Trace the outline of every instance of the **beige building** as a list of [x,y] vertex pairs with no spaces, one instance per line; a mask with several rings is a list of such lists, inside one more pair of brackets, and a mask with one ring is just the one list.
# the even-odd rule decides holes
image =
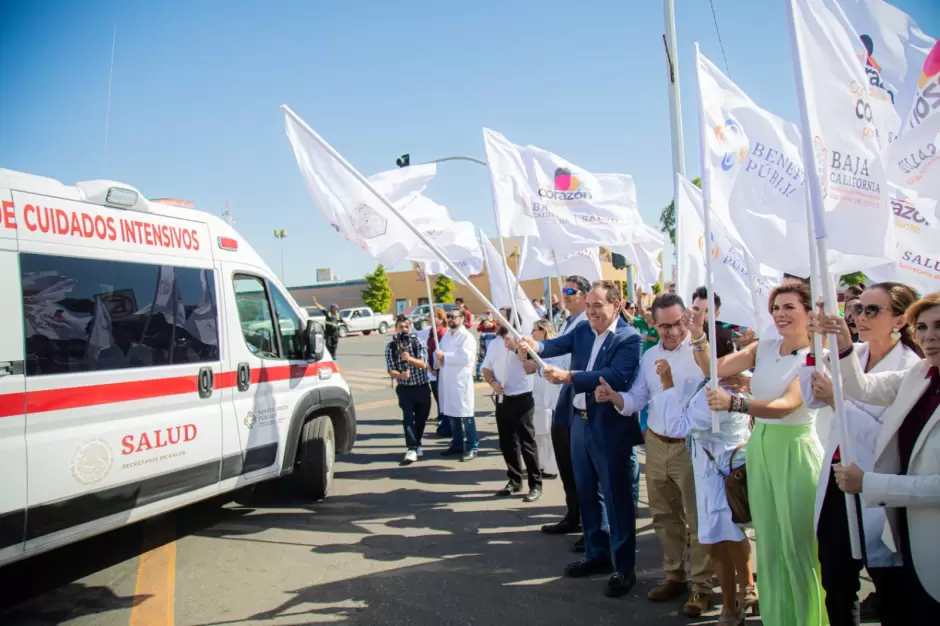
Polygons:
[[[323,307],[335,303],[341,308],[363,306],[361,292],[365,287],[365,281],[361,279],[341,282],[293,287],[288,290],[301,307],[310,306],[313,295]],[[392,293],[389,313],[406,312],[418,305],[427,303],[427,292],[422,271],[413,263],[413,268],[406,271],[389,272],[389,283]],[[481,314],[487,306],[474,295],[466,285],[456,283],[454,297],[463,297],[473,314]],[[622,283],[625,279],[625,270],[617,270],[612,266],[610,252],[601,247],[601,265],[604,278]],[[518,238],[506,238],[505,242],[509,268],[515,273],[518,264],[520,251]],[[544,279],[522,281],[523,291],[532,299],[545,296]],[[485,270],[480,274],[471,276],[471,282],[486,296],[490,295],[488,278]],[[559,295],[558,281],[554,277],[551,282],[552,294]],[[432,275],[432,289],[434,279]]]

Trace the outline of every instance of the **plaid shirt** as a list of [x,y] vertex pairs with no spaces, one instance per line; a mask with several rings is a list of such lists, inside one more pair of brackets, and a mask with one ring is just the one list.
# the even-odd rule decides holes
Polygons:
[[[407,380],[398,380],[399,385],[413,387],[428,384],[429,380],[426,368],[417,368],[409,364],[405,364],[401,357],[401,353],[397,337],[387,345],[385,353],[387,369],[402,372],[407,369],[410,375]],[[413,332],[409,337],[410,347],[408,351],[412,357],[427,362],[428,358],[427,348]]]

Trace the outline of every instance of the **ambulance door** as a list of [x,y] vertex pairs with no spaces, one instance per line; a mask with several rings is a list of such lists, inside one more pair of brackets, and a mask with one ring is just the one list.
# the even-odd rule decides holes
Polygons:
[[[17,253],[17,245],[15,225],[11,228],[3,226],[6,222],[4,215],[0,216],[0,298],[5,304],[0,307],[0,474],[2,481],[0,488],[0,565],[22,553],[24,540],[27,499],[27,475],[24,361],[22,303]],[[3,201],[2,213],[12,215],[12,203]]]

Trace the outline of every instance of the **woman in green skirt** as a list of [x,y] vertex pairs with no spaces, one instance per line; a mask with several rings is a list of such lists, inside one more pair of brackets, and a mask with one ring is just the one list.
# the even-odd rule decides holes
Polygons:
[[780,339],[762,340],[719,361],[718,374],[723,378],[754,367],[750,385],[751,400],[734,400],[744,406],[731,407],[732,397],[720,389],[708,392],[709,405],[714,410],[740,410],[753,416],[755,423],[746,454],[750,506],[757,537],[758,562],[763,564],[758,582],[761,617],[766,626],[816,626],[828,623],[823,596],[814,527],[815,490],[820,472],[823,451],[815,430],[816,411],[803,404],[802,386],[809,388],[812,369],[806,365],[811,343],[807,331],[808,316],[812,308],[809,289],[800,283],[778,286],[770,295],[770,308]]

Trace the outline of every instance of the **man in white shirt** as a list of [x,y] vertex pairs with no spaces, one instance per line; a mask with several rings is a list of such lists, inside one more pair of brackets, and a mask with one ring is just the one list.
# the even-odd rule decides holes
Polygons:
[[443,415],[450,419],[453,435],[450,447],[441,456],[462,455],[462,461],[471,461],[478,456],[478,438],[474,415],[474,390],[473,371],[476,360],[477,342],[464,325],[464,315],[458,308],[447,313],[448,330],[444,335],[435,354],[435,360],[438,370],[439,406]]
[[[665,579],[647,593],[650,601],[666,601],[677,597],[687,590],[689,578],[685,568],[687,545],[691,541],[691,575],[692,591],[683,611],[688,616],[699,616],[708,609],[714,571],[706,549],[698,542],[696,501],[693,469],[686,442],[686,433],[679,414],[668,414],[667,406],[678,407],[696,390],[704,377],[694,358],[688,330],[683,320],[684,304],[679,295],[666,293],[656,297],[650,309],[661,341],[643,355],[638,376],[629,391],[604,395],[603,389],[597,396],[598,401],[610,400],[622,415],[632,415],[649,405],[649,414],[646,441],[646,472],[648,497],[655,530],[664,554]],[[669,395],[678,395],[679,401],[666,403]]]
[[523,364],[512,349],[512,343],[504,326],[497,331],[497,338],[490,344],[482,365],[483,378],[491,387],[496,395],[496,405],[495,414],[501,451],[506,462],[509,481],[504,488],[496,493],[500,496],[508,496],[522,492],[522,469],[520,463],[520,453],[525,464],[528,477],[529,493],[523,498],[523,502],[534,502],[541,497],[542,480],[535,436],[534,415],[533,376],[524,371]]

